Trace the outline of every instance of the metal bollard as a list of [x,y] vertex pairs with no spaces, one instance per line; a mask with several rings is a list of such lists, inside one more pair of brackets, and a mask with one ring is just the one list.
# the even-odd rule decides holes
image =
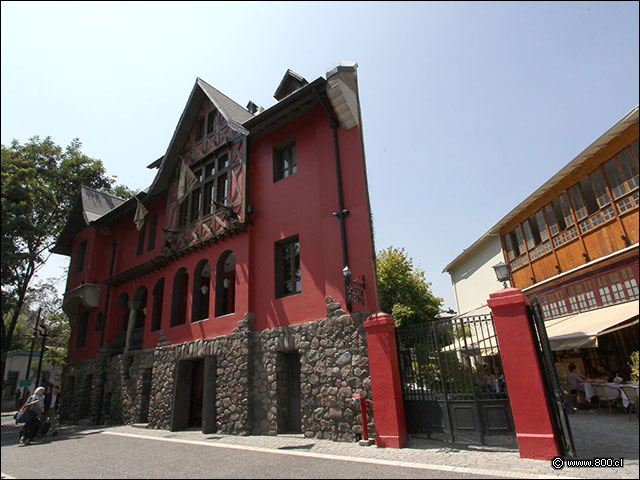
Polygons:
[[358,393],[353,395],[353,401],[360,401],[360,406],[362,426],[363,439],[359,443],[364,446],[368,446],[374,444],[373,440],[369,440],[368,432],[367,411],[367,407],[370,407],[372,403],[370,400],[366,400],[362,394]]

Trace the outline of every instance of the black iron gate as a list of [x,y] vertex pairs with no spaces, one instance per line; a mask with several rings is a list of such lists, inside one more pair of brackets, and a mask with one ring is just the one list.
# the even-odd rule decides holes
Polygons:
[[414,435],[426,434],[428,438],[487,444],[487,436],[502,437],[499,442],[515,445],[515,432],[492,315],[484,315],[447,319],[435,319],[419,324],[396,329],[398,352],[408,433]]
[[556,436],[559,440],[560,455],[564,457],[576,457],[575,447],[570,426],[566,414],[563,401],[563,392],[558,377],[552,352],[544,324],[542,312],[539,304],[536,299],[530,299],[530,305],[528,308],[528,312],[534,340],[536,340],[537,351],[546,389],[549,394],[548,400],[554,429]]

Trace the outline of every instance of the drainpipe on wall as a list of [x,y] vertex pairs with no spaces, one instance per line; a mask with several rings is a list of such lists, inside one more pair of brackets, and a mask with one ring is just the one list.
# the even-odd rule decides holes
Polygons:
[[[340,159],[338,137],[338,129],[339,122],[329,111],[327,107],[321,98],[317,90],[314,87],[313,91],[324,111],[329,119],[330,127],[333,131],[334,147],[334,154],[336,173],[338,200],[338,212],[333,212],[333,214],[340,223],[343,264],[343,269],[348,268],[348,254],[346,236],[346,231],[345,218],[349,216],[349,211],[344,207]],[[344,274],[345,288],[345,298],[347,310],[351,312],[352,309],[351,304],[349,286],[349,277]]]

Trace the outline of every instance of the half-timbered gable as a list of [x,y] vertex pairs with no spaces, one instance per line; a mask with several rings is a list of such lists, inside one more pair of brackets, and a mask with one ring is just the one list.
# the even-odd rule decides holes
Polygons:
[[[360,423],[352,411],[351,393],[357,390],[371,396],[364,319],[377,308],[374,271],[374,255],[355,64],[348,61],[311,82],[288,69],[275,92],[276,104],[266,110],[250,102],[246,109],[198,77],[164,155],[147,167],[158,170],[150,187],[90,220],[71,225],[59,242],[59,252],[74,259],[86,256],[92,266],[91,284],[74,289],[86,273],[69,273],[67,310],[73,321],[68,365],[64,372],[62,417],[74,421],[85,418],[102,423],[146,422],[151,427],[178,430],[198,425],[205,432],[275,434],[290,431],[339,440],[354,440]],[[328,396],[338,381],[341,386],[341,397]]]

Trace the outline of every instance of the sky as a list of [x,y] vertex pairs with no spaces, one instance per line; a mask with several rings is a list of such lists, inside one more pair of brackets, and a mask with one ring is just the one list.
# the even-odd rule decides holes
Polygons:
[[[49,137],[62,147],[79,137],[83,153],[103,161],[108,174],[136,191],[150,186],[155,172],[144,167],[164,154],[198,76],[244,106],[250,101],[267,108],[275,104],[274,93],[288,67],[311,82],[344,60],[357,61],[366,161],[377,252],[389,246],[402,247],[425,274],[435,295],[444,299],[444,307],[456,309],[451,280],[444,267],[635,106],[639,96],[639,49],[638,2],[67,2],[1,2],[1,142],[7,146],[14,138],[25,144],[31,136]],[[39,274],[41,278],[61,276],[69,258],[53,254]]]

